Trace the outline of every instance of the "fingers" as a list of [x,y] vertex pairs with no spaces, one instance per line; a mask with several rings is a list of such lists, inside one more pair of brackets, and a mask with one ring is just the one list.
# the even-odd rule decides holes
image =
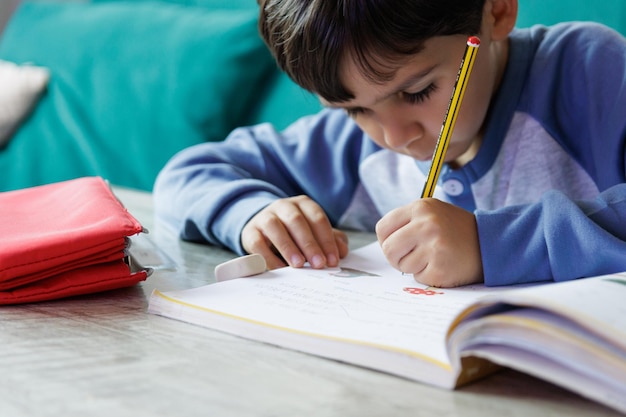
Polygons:
[[313,268],[324,268],[328,263],[336,265],[338,258],[338,252],[330,223],[326,215],[317,204],[310,199],[302,196],[278,201],[272,208],[273,212],[269,222],[262,227],[266,235],[278,252],[291,266],[300,267],[307,260]]
[[347,238],[345,234],[333,229],[327,216],[319,205],[305,195],[279,200],[271,204],[261,211],[250,220],[242,232],[242,244],[247,253],[258,253],[265,257],[269,268],[281,267],[287,264],[293,267],[302,267],[306,261],[314,268],[322,268],[328,266],[336,266],[341,258],[347,254]]
[[410,221],[410,217],[408,211],[408,206],[403,206],[390,211],[376,223],[375,231],[378,239],[381,243],[387,240],[390,236],[392,234],[407,225]]
[[[282,214],[286,220],[285,225],[290,235],[309,263],[315,268],[322,268],[326,266],[336,266],[339,260],[337,247],[333,230],[328,218],[320,206],[308,197],[300,196],[286,202],[291,203],[298,209],[293,209],[288,204],[283,208],[287,209]],[[279,247],[279,252],[283,253]]]
[[[333,229],[335,240],[338,250],[339,258],[341,259],[348,255],[349,250],[348,239],[347,235],[343,232],[336,229]],[[331,266],[337,266],[335,265],[328,265]]]
[[[382,250],[390,264],[395,268],[403,272],[413,272],[423,269],[424,265],[418,265],[415,261],[422,258],[414,252],[418,249],[418,242],[414,237],[420,232],[415,229],[420,226],[414,222],[412,223],[413,208],[409,206],[404,206],[399,208],[392,210],[379,221],[376,226],[376,234]],[[408,264],[412,259],[416,264]]]
[[423,284],[440,287],[451,287],[481,282],[483,276],[481,255],[475,218],[473,214],[453,205],[434,199],[422,199],[392,211],[382,218],[377,225],[376,232],[384,254],[391,265],[402,272],[413,274],[414,278]]
[[[242,233],[242,241],[244,249],[248,253],[257,253],[263,256],[266,262],[268,269],[277,269],[288,265],[283,258],[275,249],[271,242],[256,228],[246,226]],[[296,260],[296,265],[292,266],[298,267],[304,265],[304,260]]]

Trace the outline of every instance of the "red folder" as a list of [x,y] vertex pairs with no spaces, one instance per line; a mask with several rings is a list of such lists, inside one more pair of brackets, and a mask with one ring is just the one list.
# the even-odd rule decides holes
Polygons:
[[143,270],[132,272],[128,262],[128,247],[129,237],[143,231],[143,227],[122,205],[101,177],[86,177],[67,181],[19,190],[0,193],[0,304],[14,304],[48,300],[130,286],[146,279],[149,272]]

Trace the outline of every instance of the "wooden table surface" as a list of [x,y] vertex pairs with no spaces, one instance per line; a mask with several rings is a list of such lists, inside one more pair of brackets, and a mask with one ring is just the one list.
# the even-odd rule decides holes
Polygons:
[[[550,384],[516,372],[507,370],[453,392],[432,387],[381,373],[243,339],[146,313],[148,296],[155,287],[161,290],[190,288],[213,282],[214,265],[234,257],[232,253],[213,247],[182,242],[173,234],[154,224],[151,194],[116,187],[116,193],[130,211],[151,231],[147,247],[155,245],[161,267],[146,282],[131,288],[52,302],[0,307],[0,417],[41,416],[85,417],[200,416],[222,417],[237,416],[317,416],[394,416],[612,416],[618,413]],[[371,239],[369,235],[351,234],[352,244],[355,248]]]

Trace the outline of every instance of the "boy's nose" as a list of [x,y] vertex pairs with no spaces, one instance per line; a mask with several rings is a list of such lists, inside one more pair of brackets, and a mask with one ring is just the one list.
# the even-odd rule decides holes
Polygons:
[[424,132],[422,126],[418,123],[410,121],[406,121],[402,122],[397,120],[395,123],[391,123],[383,127],[384,137],[385,142],[390,149],[401,149],[406,147],[410,143],[421,138]]

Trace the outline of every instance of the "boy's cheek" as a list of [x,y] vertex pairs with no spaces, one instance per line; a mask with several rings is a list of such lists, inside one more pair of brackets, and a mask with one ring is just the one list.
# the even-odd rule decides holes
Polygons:
[[382,147],[386,147],[384,141],[384,134],[382,129],[376,124],[372,120],[367,120],[367,116],[360,115],[353,119],[360,128],[363,131],[377,144]]

